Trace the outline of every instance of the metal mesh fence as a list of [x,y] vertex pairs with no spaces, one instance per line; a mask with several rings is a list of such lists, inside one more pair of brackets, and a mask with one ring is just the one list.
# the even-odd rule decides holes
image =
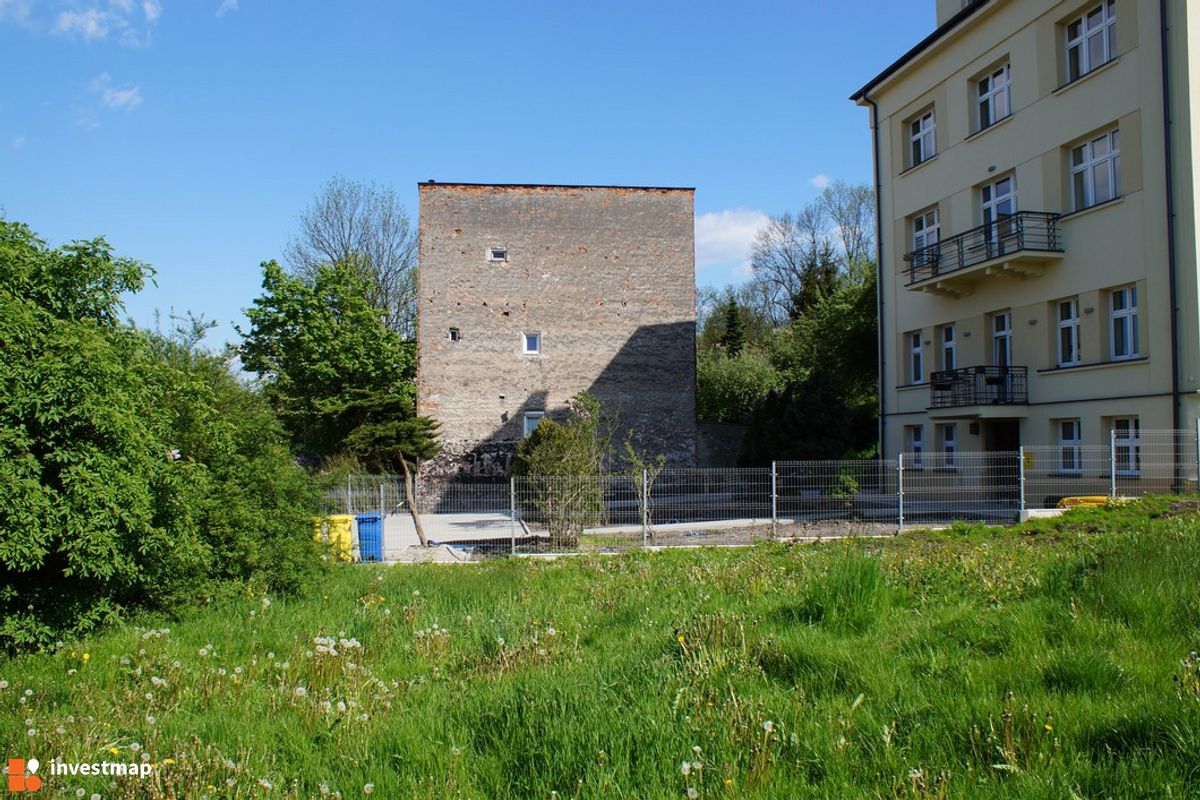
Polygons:
[[[1002,452],[906,453],[894,460],[781,461],[764,468],[666,470],[596,476],[523,477],[496,481],[414,481],[412,500],[427,541],[468,553],[522,554],[619,551],[631,548],[748,543],[763,537],[800,538],[846,535],[889,535],[906,528],[946,525],[956,521],[1002,523],[1016,521],[1023,513],[1056,508],[1065,497],[1135,497],[1151,494],[1198,492],[1198,431],[1140,431],[1126,427],[1115,430],[1107,446],[1067,443]],[[384,560],[400,557],[404,550],[420,543],[401,475],[353,476],[325,493],[323,514],[349,514],[361,524],[380,526]]]
[[1025,506],[1028,510],[1054,509],[1066,497],[1111,496],[1112,492],[1110,461],[1111,452],[1108,446],[1086,446],[1070,444],[1062,446],[1025,447],[1023,452]]
[[776,462],[776,516],[787,524],[779,529],[782,534],[795,537],[845,534],[893,534],[898,526],[899,506],[897,460],[832,460],[826,461]]
[[1003,523],[1015,521],[1020,510],[1020,461],[1018,452],[942,453],[912,453],[901,456],[900,485],[903,516],[901,526],[943,525],[957,521]]
[[1114,431],[1111,444],[1113,456],[1113,475],[1117,496],[1134,497],[1152,494],[1197,492],[1197,431],[1139,431],[1135,428]]

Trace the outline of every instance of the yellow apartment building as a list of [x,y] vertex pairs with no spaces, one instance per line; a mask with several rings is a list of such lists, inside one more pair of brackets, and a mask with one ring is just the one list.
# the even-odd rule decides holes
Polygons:
[[1195,165],[1200,127],[1200,1],[1178,0],[937,0],[938,28],[852,96],[871,112],[879,214],[881,441],[884,455],[1016,450],[1019,445],[1056,447],[1066,472],[1080,446],[1107,444],[1116,433],[1118,470],[1137,472],[1142,430],[1192,428],[1200,411],[1200,291],[1197,266],[1198,177]]

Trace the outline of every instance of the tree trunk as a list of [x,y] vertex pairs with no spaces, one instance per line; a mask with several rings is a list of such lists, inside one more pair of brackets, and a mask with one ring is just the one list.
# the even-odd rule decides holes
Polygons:
[[415,504],[413,481],[413,476],[405,458],[400,459],[404,474],[405,500],[410,512],[416,532],[420,542],[421,546],[429,546],[418,511]]

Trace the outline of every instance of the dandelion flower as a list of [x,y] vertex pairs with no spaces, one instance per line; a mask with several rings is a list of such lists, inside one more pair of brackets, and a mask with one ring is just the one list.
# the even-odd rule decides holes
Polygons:
[[681,764],[681,772],[684,778],[689,777],[691,770],[691,764],[687,761],[683,761]]
[[692,749],[695,756],[699,758],[701,754],[701,747],[698,745],[694,745]]
[[294,690],[295,696],[300,697],[305,697],[307,694],[307,689],[302,686],[297,686]]
[[86,662],[90,660],[90,653],[86,652],[82,654],[82,661]]
[[374,783],[368,783],[364,785],[363,790],[364,794],[372,794],[375,788]]
[[699,796],[698,792],[694,787],[689,787],[687,791],[687,797],[691,800],[696,800]]
[[264,778],[260,778],[258,781],[259,785],[264,789],[269,790],[273,788],[272,784],[268,779]]
[[774,728],[774,724],[772,720],[764,721],[763,726],[764,731],[768,734],[772,733]]

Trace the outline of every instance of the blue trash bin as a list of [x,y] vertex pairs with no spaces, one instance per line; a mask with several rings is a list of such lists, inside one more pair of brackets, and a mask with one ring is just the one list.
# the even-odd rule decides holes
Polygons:
[[383,557],[382,515],[378,513],[357,514],[357,521],[360,559],[365,562],[372,561],[381,562]]

